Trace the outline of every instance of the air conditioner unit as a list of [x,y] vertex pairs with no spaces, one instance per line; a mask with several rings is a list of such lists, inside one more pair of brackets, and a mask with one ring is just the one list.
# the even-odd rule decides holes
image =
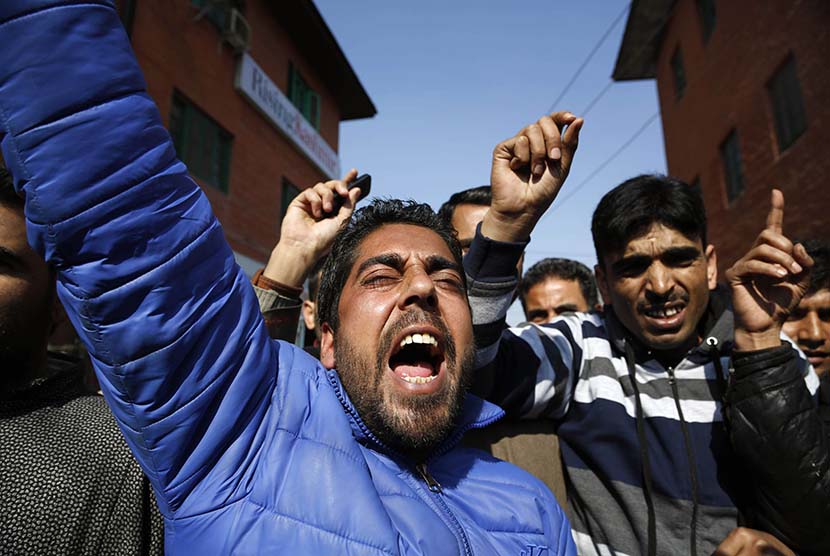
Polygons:
[[239,10],[233,8],[229,8],[225,15],[225,26],[222,35],[222,39],[233,48],[236,53],[242,53],[249,49],[251,37],[251,30],[250,26]]

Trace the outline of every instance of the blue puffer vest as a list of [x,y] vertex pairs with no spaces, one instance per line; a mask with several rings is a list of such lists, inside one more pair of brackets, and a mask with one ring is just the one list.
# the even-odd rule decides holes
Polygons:
[[412,462],[383,448],[361,422],[334,373],[292,346],[268,339],[251,287],[235,262],[207,200],[179,161],[142,78],[114,8],[104,1],[4,0],[0,4],[0,114],[3,156],[25,196],[29,240],[59,271],[58,293],[91,355],[105,395],[130,446],[155,487],[166,522],[166,544],[169,554],[396,555],[400,554],[553,555],[574,553],[569,526],[555,500],[540,482],[511,465],[456,445],[464,431],[496,420],[501,410],[470,396],[458,429],[419,471]]

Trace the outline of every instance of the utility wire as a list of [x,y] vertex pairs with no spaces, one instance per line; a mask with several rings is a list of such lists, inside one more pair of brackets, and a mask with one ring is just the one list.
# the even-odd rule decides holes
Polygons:
[[[567,194],[557,199],[552,206],[542,217],[539,223],[560,207],[603,170],[640,136],[660,115],[659,110],[651,116],[611,155],[578,184],[569,190]],[[591,52],[561,93],[552,106],[549,112],[553,111],[575,81],[584,68],[622,17],[628,10],[631,3],[629,2],[600,39]],[[581,113],[582,117],[589,112],[610,89],[615,82],[611,80],[606,85],[591,101]],[[662,25],[658,25],[652,33],[648,40],[637,50],[639,54],[645,47],[662,29]],[[670,19],[675,12],[677,4],[675,3],[666,19]]]
[[660,113],[659,110],[652,115],[610,156],[597,167],[585,178],[573,188],[568,188],[568,192],[565,196],[556,199],[552,207],[546,213],[540,221],[556,210],[562,207],[563,204],[572,197],[583,187],[610,164],[614,160],[644,132],[658,117]]
[[548,112],[552,112],[559,107],[559,104],[576,81],[584,69],[619,22],[628,12],[630,3],[626,3],[623,9],[618,15],[593,48],[556,99],[551,106]]
[[590,111],[599,101],[610,89],[614,83],[614,80],[609,80],[605,87],[595,96],[583,110],[578,113],[580,117],[585,117]]

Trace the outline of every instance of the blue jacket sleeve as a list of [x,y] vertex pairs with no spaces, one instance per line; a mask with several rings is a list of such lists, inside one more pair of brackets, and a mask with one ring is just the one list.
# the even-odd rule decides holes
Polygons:
[[208,202],[179,160],[144,82],[114,8],[105,1],[3,0],[0,4],[0,126],[4,159],[26,199],[25,211],[30,242],[58,270],[58,293],[91,355],[105,395],[131,447],[157,491],[162,512],[168,516],[192,515],[242,496],[246,474],[251,474],[263,424],[271,410],[279,347],[268,339],[251,286],[236,264]]

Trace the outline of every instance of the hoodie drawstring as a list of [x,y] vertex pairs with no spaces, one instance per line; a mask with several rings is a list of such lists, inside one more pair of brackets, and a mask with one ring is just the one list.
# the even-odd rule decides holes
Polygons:
[[676,381],[673,372],[671,374],[671,383],[682,431],[690,472],[690,478],[692,490],[692,498],[693,504],[690,531],[690,556],[696,556],[696,533],[699,503],[699,488],[696,465],[696,461],[687,422],[685,421],[681,407]]
[[656,536],[656,522],[653,498],[652,475],[646,436],[644,415],[639,390],[635,376],[634,352],[629,342],[625,342],[625,357],[630,381],[635,395],[636,415],[636,424],[638,440],[642,462],[645,499],[647,507],[648,519],[647,532],[648,530],[647,551],[648,556],[656,556],[657,541]]
[[706,344],[709,348],[709,354],[712,360],[716,370],[716,376],[720,391],[720,401],[723,402],[727,388],[727,384],[720,358],[720,352],[718,346],[718,339],[714,337],[708,337],[706,340]]

